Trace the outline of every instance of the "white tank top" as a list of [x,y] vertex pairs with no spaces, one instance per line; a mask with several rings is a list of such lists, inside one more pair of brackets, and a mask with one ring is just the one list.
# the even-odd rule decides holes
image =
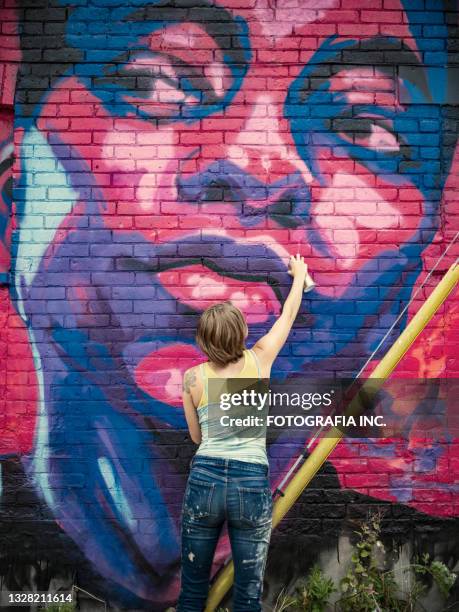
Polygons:
[[[207,362],[200,365],[203,382],[203,392],[197,410],[201,430],[202,440],[195,455],[235,459],[248,462],[269,464],[266,449],[266,437],[258,437],[254,438],[231,435],[224,435],[222,426],[218,428],[219,435],[209,436],[209,430],[213,425],[208,421],[209,415],[209,405],[208,378],[223,378],[214,372]],[[230,378],[238,378],[261,379],[261,372],[259,362],[255,352],[250,349],[244,349],[244,365],[240,373]]]

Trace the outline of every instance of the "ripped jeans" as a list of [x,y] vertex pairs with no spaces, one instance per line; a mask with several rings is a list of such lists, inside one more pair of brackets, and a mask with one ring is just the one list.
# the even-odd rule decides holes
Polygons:
[[233,594],[233,612],[250,612],[261,611],[261,601],[264,574],[271,532],[273,502],[269,482],[269,466],[261,464],[229,459],[200,456],[194,456],[183,502],[182,521],[182,544],[181,589],[176,612],[203,612],[208,594],[210,575],[214,553],[223,524],[227,521],[235,572]]

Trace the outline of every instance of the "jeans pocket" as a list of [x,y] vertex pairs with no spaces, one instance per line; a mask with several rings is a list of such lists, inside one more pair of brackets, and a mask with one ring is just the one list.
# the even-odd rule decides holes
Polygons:
[[184,498],[183,511],[184,517],[192,521],[198,521],[212,516],[211,509],[215,486],[215,483],[211,483],[200,480],[189,478],[186,489]]
[[260,488],[241,487],[239,487],[240,509],[240,516],[241,522],[249,526],[254,527],[264,525],[272,521],[273,502],[271,488],[267,486]]

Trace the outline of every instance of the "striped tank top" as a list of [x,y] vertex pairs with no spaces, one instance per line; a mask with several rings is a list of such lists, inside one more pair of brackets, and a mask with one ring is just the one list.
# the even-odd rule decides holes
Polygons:
[[[209,436],[209,429],[211,425],[209,421],[209,391],[208,382],[210,378],[222,379],[222,377],[215,373],[207,362],[200,365],[203,382],[203,392],[197,409],[199,422],[201,429],[202,440],[195,455],[225,458],[269,465],[266,449],[266,437],[241,437],[233,435],[227,435]],[[240,373],[230,378],[238,378],[261,379],[260,365],[257,356],[253,350],[247,348],[244,352],[244,365]],[[217,431],[222,432],[221,426]]]

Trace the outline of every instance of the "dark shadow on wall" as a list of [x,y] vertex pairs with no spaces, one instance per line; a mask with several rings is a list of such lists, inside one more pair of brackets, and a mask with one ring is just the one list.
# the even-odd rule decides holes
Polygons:
[[[102,598],[108,598],[115,591],[119,591],[119,587],[97,573],[93,565],[87,561],[75,544],[57,524],[47,508],[36,495],[28,482],[21,463],[17,458],[2,462],[3,486],[0,507],[0,590],[33,592],[37,590],[44,591],[60,589],[68,593],[73,583]],[[148,607],[144,601],[140,600],[128,610],[144,610]],[[17,607],[1,607],[2,612],[17,611]],[[130,593],[125,596],[135,603],[135,597]],[[20,607],[24,611],[32,608]],[[83,606],[84,611],[91,609]]]
[[[300,578],[306,576],[312,565],[321,558],[334,558],[336,562],[345,563],[347,559],[339,557],[338,545],[341,538],[354,538],[355,520],[364,519],[369,510],[383,510],[385,514],[381,538],[385,545],[394,550],[394,564],[398,558],[398,553],[404,545],[409,544],[414,552],[429,552],[431,556],[442,561],[452,570],[459,561],[459,518],[443,519],[426,515],[404,505],[379,501],[351,490],[341,490],[336,472],[332,464],[326,463],[301,496],[287,517],[273,533],[265,577],[264,596],[265,610],[272,610],[272,605],[282,587],[288,589]],[[134,602],[130,593],[131,605],[123,608],[123,596],[115,601],[112,594],[119,589],[97,573],[93,566],[84,558],[76,545],[57,525],[47,509],[36,496],[28,483],[19,459],[3,462],[3,495],[0,510],[0,589],[9,591],[48,590],[52,581],[53,587],[60,584],[65,591],[73,582],[102,598],[111,599],[111,610],[152,610],[151,604],[143,601]],[[448,601],[441,607],[430,608],[430,612],[447,608],[451,612],[459,609],[459,584],[455,583]],[[221,605],[230,607],[231,597],[230,592]]]

